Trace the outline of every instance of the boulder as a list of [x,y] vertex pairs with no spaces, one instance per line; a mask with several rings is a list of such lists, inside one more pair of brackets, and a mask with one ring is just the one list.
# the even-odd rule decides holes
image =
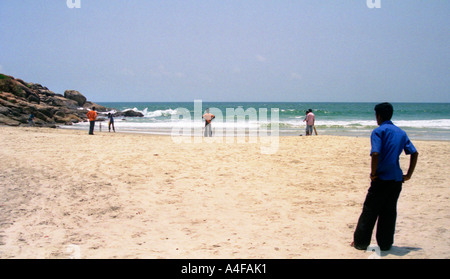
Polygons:
[[38,111],[37,111],[35,112],[34,113],[35,117],[42,120],[47,123],[53,123],[52,119],[42,113]]
[[122,111],[122,115],[126,117],[141,117],[145,116],[140,112],[137,112],[133,110],[127,110],[123,112]]
[[31,103],[35,103],[39,104],[40,103],[40,99],[38,95],[34,93],[32,93],[28,95],[27,100]]
[[75,90],[66,90],[64,93],[64,97],[68,99],[73,100],[77,102],[78,106],[82,107],[86,102],[86,97],[84,96],[79,92]]
[[35,92],[28,87],[22,83],[20,82],[14,81],[16,86],[18,87],[16,88],[18,88],[24,92],[25,92],[25,97],[27,97],[27,99],[29,95],[33,94],[38,95]]
[[15,107],[9,107],[9,112],[10,112],[8,116],[13,117],[11,116],[17,117],[21,116],[24,113],[22,108],[18,106],[13,106]]
[[13,107],[17,107],[19,106],[15,104],[11,102],[10,102],[7,94],[10,94],[5,92],[0,92],[0,105],[6,107],[10,108]]
[[54,116],[54,119],[56,123],[63,123],[66,125],[72,125],[72,123],[75,123],[82,122],[82,119],[75,115],[71,114],[66,115],[62,116],[63,115],[59,113],[61,112],[57,112]]
[[25,114],[21,114],[21,115],[13,117],[11,117],[12,119],[17,121],[23,124],[24,124],[28,123],[29,115]]
[[58,96],[55,95],[55,96],[48,97],[49,102],[47,103],[53,106],[64,107],[75,109],[78,107],[78,103],[74,100],[73,100]]
[[73,114],[69,114],[67,115],[66,116],[66,120],[67,118],[69,122],[76,123],[84,121],[79,117]]
[[105,112],[109,110],[105,107],[89,101],[88,101],[84,104],[83,108],[91,110],[93,106],[94,107],[96,108],[96,111],[101,112]]
[[0,105],[0,114],[7,115],[11,112],[10,111],[9,108],[2,105]]
[[35,106],[34,108],[41,113],[45,115],[50,118],[52,118],[56,110],[54,107],[50,106]]
[[61,94],[58,94],[53,92],[53,91],[41,89],[42,90],[37,90],[38,94],[40,95],[49,96],[53,96],[58,95],[56,96],[65,97]]
[[28,85],[27,85],[30,89],[37,90],[48,90],[48,88],[41,85],[42,84],[34,83],[28,83]]
[[57,116],[63,118],[67,115],[63,112],[65,111],[60,110],[56,112],[55,112],[54,116]]
[[15,120],[2,114],[0,114],[0,124],[11,126],[18,126],[20,125],[20,121]]

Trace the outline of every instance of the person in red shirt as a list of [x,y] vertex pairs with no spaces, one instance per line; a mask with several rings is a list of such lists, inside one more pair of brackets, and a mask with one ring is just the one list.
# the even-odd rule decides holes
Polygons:
[[96,120],[97,116],[97,114],[95,110],[95,107],[92,107],[92,111],[91,109],[87,114],[87,116],[89,120],[90,124],[89,135],[94,135],[95,120]]

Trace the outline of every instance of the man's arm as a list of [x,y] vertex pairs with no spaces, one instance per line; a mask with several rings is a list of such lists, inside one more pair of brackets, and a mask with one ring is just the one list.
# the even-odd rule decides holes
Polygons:
[[370,178],[372,181],[376,179],[377,178],[376,173],[377,168],[379,159],[379,153],[377,152],[373,152],[371,155],[372,159],[371,160],[371,171]]
[[413,173],[416,166],[416,165],[418,158],[418,152],[414,152],[416,153],[411,154],[410,161],[410,163],[408,171],[406,175],[403,175],[403,180],[406,181],[410,179]]

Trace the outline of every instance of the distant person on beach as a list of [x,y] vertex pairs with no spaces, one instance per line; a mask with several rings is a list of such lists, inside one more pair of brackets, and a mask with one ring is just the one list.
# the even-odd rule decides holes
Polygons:
[[205,127],[204,136],[207,137],[212,137],[212,132],[211,123],[212,121],[215,117],[215,115],[211,114],[209,111],[209,109],[206,109],[206,113],[202,116],[205,120]]
[[97,117],[96,108],[94,107],[92,107],[92,111],[91,109],[87,114],[88,120],[89,118],[90,126],[89,131],[89,135],[94,135],[94,133],[95,121]]
[[315,122],[315,115],[313,114],[312,109],[309,109],[307,112],[306,117],[304,120],[305,123],[306,121],[306,136],[309,136],[313,134],[313,130]]
[[109,113],[108,114],[109,121],[108,125],[109,133],[111,130],[111,125],[115,133],[114,120],[113,114]]
[[[370,172],[371,185],[368,191],[358,223],[354,233],[354,239],[352,246],[359,250],[366,250],[370,243],[373,229],[377,220],[377,224],[376,239],[381,251],[385,251],[390,249],[394,241],[395,228],[397,212],[396,211],[398,198],[402,189],[402,184],[410,179],[414,171],[418,157],[418,152],[410,140],[405,132],[393,124],[390,120],[393,114],[393,106],[389,103],[382,103],[375,106],[376,118],[379,127],[373,130],[371,137],[371,174]],[[399,162],[399,156],[404,150],[407,155],[411,154],[409,168],[406,175],[403,175]]]
[[35,122],[34,121],[35,117],[33,113],[32,112],[29,116],[28,121],[29,126],[33,126],[33,127],[35,126]]
[[[303,122],[306,122],[307,118],[307,116],[309,112],[307,109],[305,112],[305,118],[304,116]],[[306,128],[305,131],[306,135],[309,135],[308,127],[306,124]]]

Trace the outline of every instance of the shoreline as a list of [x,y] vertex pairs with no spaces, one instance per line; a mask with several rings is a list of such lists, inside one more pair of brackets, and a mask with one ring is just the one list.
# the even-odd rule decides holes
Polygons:
[[[159,136],[163,136],[172,137],[171,134],[164,133],[158,134],[150,132],[146,132],[134,131],[127,130],[123,131],[120,130],[115,133],[131,134]],[[366,138],[370,139],[370,132],[369,135],[354,135],[332,134],[320,134],[316,136],[329,136],[333,137],[335,136],[339,137],[362,138]],[[450,139],[433,139],[429,138],[417,139],[409,137],[411,141],[429,141],[446,142],[450,141]],[[48,128],[50,129],[71,130],[88,131],[84,128],[74,128],[70,126],[66,126],[62,127],[61,126],[56,128]],[[286,133],[284,134],[280,132],[279,137],[306,137],[306,135],[302,134],[291,135]],[[249,132],[246,130],[247,136],[237,136],[233,135],[230,137],[248,137]],[[304,133],[304,129],[299,129],[297,133]],[[103,131],[100,133],[108,133],[108,131]],[[316,135],[311,136],[315,137]],[[256,136],[259,137],[259,135]],[[97,126],[96,129],[97,131]]]
[[[44,127],[28,127],[24,126],[20,127],[14,127],[0,124],[0,128],[23,129],[40,129],[52,131],[52,130],[61,131],[80,131],[80,132],[84,131],[88,132],[88,129],[84,128],[74,128],[70,126],[63,126],[65,127],[57,126],[56,128]],[[126,131],[120,130],[115,132],[117,134],[140,135],[154,136],[169,137],[173,136],[169,134],[157,134],[149,132]],[[370,139],[370,135],[364,136],[366,135],[352,135],[330,134],[319,134],[317,136],[322,137],[332,137],[355,138],[361,138]],[[450,142],[450,139],[426,139],[428,138],[420,139],[410,138],[410,140],[414,142],[418,141],[433,142]],[[305,135],[281,135],[281,134],[277,136],[281,138],[284,137],[308,137]],[[111,133],[109,134],[114,134],[114,132],[102,131],[101,132],[96,129],[97,133],[106,134]],[[243,137],[248,138],[248,131],[246,136],[230,136],[235,138],[239,137]],[[314,138],[316,135],[310,136]],[[299,132],[303,132],[300,129]],[[215,137],[220,139],[220,137]],[[215,138],[214,135],[212,138]]]
[[[367,138],[339,136],[279,137],[279,149],[274,154],[260,154],[260,143],[249,144],[229,143],[215,144],[208,138],[201,144],[177,144],[167,136],[117,133],[108,136],[106,131],[90,137],[87,130],[17,127],[0,127],[1,150],[0,184],[0,258],[39,258],[62,259],[74,256],[72,248],[78,248],[80,259],[107,258],[192,259],[196,258],[287,259],[366,259],[372,254],[349,247],[369,184],[370,142]],[[399,201],[396,234],[393,249],[377,256],[388,259],[450,258],[449,179],[445,174],[450,172],[450,167],[447,163],[450,147],[450,141],[413,141],[420,154],[419,161],[412,179],[405,184]],[[404,172],[407,167],[409,158],[403,154],[399,161]]]

